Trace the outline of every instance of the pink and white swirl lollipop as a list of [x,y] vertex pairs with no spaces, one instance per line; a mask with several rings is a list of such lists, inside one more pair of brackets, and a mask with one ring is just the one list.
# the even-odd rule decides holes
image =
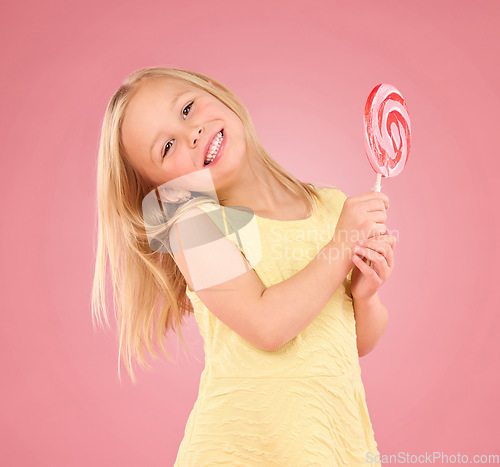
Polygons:
[[392,177],[398,175],[403,169],[407,161],[410,149],[411,135],[410,120],[405,101],[402,95],[394,86],[387,84],[378,84],[371,92],[367,100],[364,113],[365,139],[366,154],[371,165],[377,174],[377,180],[373,190],[380,192],[380,186],[381,177]]

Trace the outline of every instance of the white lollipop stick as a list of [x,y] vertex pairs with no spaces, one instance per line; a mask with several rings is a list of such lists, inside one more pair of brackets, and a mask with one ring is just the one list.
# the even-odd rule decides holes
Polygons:
[[377,174],[376,182],[374,187],[372,187],[372,191],[380,192],[381,190],[381,174]]

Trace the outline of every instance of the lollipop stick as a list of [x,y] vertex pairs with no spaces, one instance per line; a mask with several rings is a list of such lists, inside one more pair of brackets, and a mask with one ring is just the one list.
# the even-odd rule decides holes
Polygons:
[[381,174],[377,174],[376,184],[375,185],[372,189],[372,191],[380,192],[381,190]]
[[[377,174],[376,182],[374,187],[372,187],[372,191],[380,192],[381,190],[381,174]],[[367,261],[368,266],[372,267],[373,266],[373,262],[371,260],[367,259],[366,263]]]

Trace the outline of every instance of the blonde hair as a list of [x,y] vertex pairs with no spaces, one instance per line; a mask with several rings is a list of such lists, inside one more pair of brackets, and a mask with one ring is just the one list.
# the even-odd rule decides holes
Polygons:
[[[109,328],[105,291],[106,265],[109,256],[112,283],[115,317],[117,321],[119,342],[118,365],[118,375],[121,382],[120,363],[121,358],[134,384],[136,382],[132,361],[136,360],[142,368],[152,369],[144,355],[144,349],[156,359],[155,338],[164,356],[172,360],[165,348],[163,338],[171,328],[185,344],[181,329],[183,318],[193,312],[193,306],[186,294],[186,280],[178,268],[171,254],[152,250],[148,241],[142,207],[143,198],[154,188],[128,161],[121,139],[121,125],[129,102],[144,81],[150,78],[173,78],[193,85],[213,95],[234,112],[244,124],[247,143],[247,154],[253,153],[281,185],[301,198],[313,213],[317,213],[318,194],[314,185],[300,181],[275,162],[266,152],[259,141],[248,111],[236,95],[221,83],[210,77],[196,72],[166,67],[151,67],[136,71],[130,74],[112,96],[107,106],[102,124],[97,165],[97,196],[98,232],[96,258],[91,301],[93,326],[103,326],[103,320]],[[186,204],[169,221],[166,230],[189,207],[204,201],[200,199]]]

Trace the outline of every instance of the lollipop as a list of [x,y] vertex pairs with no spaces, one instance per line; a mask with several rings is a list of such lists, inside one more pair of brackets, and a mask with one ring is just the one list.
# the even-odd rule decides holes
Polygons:
[[406,164],[410,149],[411,132],[410,127],[410,120],[405,101],[401,94],[394,86],[387,84],[378,84],[371,92],[367,100],[364,113],[365,138],[365,146],[368,159],[372,167],[377,174],[377,180],[373,190],[379,192],[381,187],[381,177],[392,177],[398,175],[403,169]]

